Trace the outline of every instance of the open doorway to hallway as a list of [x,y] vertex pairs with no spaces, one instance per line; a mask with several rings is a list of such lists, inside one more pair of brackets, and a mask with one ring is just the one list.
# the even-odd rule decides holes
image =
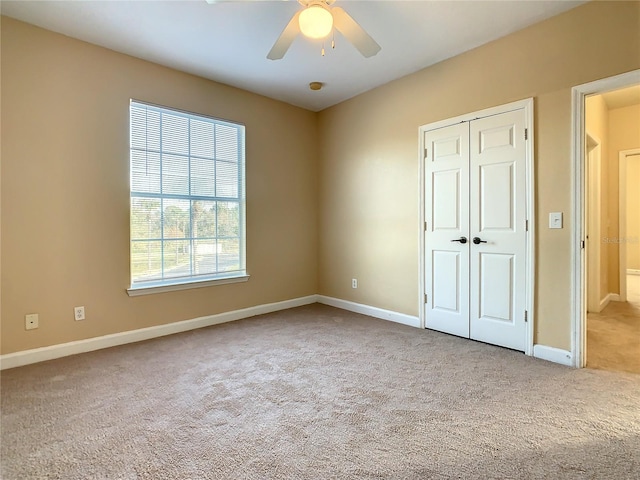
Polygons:
[[585,171],[586,293],[586,367],[640,373],[640,84],[616,90],[588,95],[585,100]]

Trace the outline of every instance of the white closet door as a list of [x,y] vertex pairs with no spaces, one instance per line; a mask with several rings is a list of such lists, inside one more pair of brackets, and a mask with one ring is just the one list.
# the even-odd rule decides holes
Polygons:
[[426,310],[426,327],[459,336],[469,337],[469,165],[468,124],[465,123],[425,132],[424,144],[425,148],[425,219],[426,223],[425,246],[425,291],[427,295]]
[[471,121],[470,124],[470,275],[470,338],[518,350],[525,351],[526,225],[526,180],[525,119],[523,109]]

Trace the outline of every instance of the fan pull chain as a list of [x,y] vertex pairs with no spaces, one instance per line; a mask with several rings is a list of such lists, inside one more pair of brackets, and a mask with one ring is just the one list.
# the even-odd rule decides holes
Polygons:
[[332,49],[335,49],[335,30],[332,30],[332,39],[331,43]]
[[325,55],[324,40],[322,43],[321,55],[324,57]]

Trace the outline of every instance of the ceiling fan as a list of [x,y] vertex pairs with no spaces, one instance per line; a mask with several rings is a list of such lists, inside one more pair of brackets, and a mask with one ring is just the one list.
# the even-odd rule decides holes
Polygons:
[[[284,57],[289,48],[299,33],[313,39],[325,39],[332,33],[334,28],[342,34],[363,56],[368,58],[377,54],[381,49],[380,45],[342,8],[332,6],[336,0],[297,0],[304,8],[298,11],[290,20],[269,52],[267,58],[271,60],[278,60]],[[209,3],[217,3],[224,0],[205,0]]]

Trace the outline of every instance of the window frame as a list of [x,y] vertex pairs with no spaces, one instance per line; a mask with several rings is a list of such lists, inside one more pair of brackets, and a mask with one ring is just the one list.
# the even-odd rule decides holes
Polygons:
[[[130,283],[127,292],[129,296],[135,296],[172,291],[207,287],[216,285],[245,282],[249,279],[246,267],[246,128],[244,124],[200,113],[192,112],[138,100],[131,98],[129,104],[129,249],[129,275]],[[198,201],[229,202],[238,204],[238,243],[239,269],[227,272],[219,271],[209,274],[165,278],[162,273],[162,278],[141,282],[133,282],[133,243],[144,239],[134,239],[132,226],[133,210],[133,199],[152,199],[182,201]],[[188,118],[190,128],[192,119],[216,125],[228,126],[237,129],[238,138],[237,175],[237,201],[231,197],[217,197],[217,190],[213,196],[192,194],[191,185],[192,180],[191,165],[192,159],[200,156],[191,153],[191,134],[189,129],[187,141],[189,146],[188,154],[179,154],[186,157],[189,165],[187,180],[189,184],[189,194],[174,194],[163,192],[150,192],[134,191],[134,168],[133,152],[142,150],[133,146],[133,110],[135,106],[152,111]],[[166,152],[161,142],[158,152],[154,152],[147,145],[143,150],[147,154],[151,151],[159,156],[159,182],[165,173],[162,169],[163,155],[177,155]],[[167,238],[164,234],[165,223],[161,223],[161,238],[145,239],[149,241],[159,241],[164,244]],[[215,240],[219,241],[218,220],[216,215]],[[195,238],[190,235],[184,239],[190,243],[192,249]],[[160,258],[163,271],[165,258],[162,252]],[[223,161],[214,156],[213,162]],[[194,267],[190,258],[189,269]],[[189,224],[191,229],[192,217],[190,216]],[[161,206],[161,216],[165,212]]]

